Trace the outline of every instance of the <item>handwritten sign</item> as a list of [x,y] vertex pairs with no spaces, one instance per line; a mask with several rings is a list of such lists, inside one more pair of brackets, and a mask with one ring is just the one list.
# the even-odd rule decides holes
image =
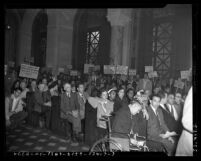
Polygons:
[[181,71],[180,73],[181,75],[181,79],[188,79],[189,77],[189,72],[190,74],[189,70],[185,71]]
[[35,66],[33,66],[25,64],[21,64],[20,72],[19,75],[20,77],[24,77],[28,78],[37,79],[39,70],[39,67]]
[[136,69],[129,69],[129,75],[136,75]]
[[78,75],[78,71],[74,70],[71,70],[70,73],[71,76],[77,76]]
[[120,74],[127,75],[128,73],[128,66],[123,66],[117,65],[116,72],[116,74]]
[[147,73],[153,72],[153,66],[145,66],[145,72],[149,72]]
[[104,74],[115,74],[116,70],[116,67],[112,65],[104,65]]
[[183,89],[184,85],[184,82],[176,80],[175,79],[174,87],[178,88]]

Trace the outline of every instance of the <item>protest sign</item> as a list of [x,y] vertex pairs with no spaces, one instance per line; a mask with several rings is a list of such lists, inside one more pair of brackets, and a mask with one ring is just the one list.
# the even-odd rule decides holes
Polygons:
[[181,71],[180,73],[181,75],[181,79],[188,79],[189,75],[189,70],[185,71]]
[[104,65],[104,74],[115,74],[116,70],[116,67],[113,65]]
[[184,85],[184,82],[176,80],[175,79],[174,87],[178,88],[183,89]]
[[35,66],[33,66],[25,64],[21,64],[20,72],[19,75],[20,77],[24,77],[28,78],[37,79],[39,70],[39,67]]
[[153,66],[145,66],[145,72],[149,72],[147,73],[153,72]]
[[123,66],[117,65],[116,72],[116,74],[120,74],[127,75],[128,73],[128,66]]
[[136,69],[129,69],[129,75],[136,75]]
[[78,75],[78,71],[74,70],[71,70],[70,73],[71,76],[77,76]]

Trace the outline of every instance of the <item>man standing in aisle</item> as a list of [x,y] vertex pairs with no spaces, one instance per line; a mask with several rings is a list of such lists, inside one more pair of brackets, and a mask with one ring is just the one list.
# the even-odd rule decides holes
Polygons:
[[[72,92],[71,89],[71,85],[70,83],[66,83],[65,82],[64,87],[65,92],[61,94],[61,101],[60,108],[61,110],[60,117],[63,119],[65,127],[67,134],[67,139],[70,139],[72,143],[71,142],[71,146],[78,146],[79,144],[77,140],[78,134],[81,130],[80,118],[78,116],[79,105],[77,97],[77,94]],[[72,124],[72,131],[69,130],[69,123]]]

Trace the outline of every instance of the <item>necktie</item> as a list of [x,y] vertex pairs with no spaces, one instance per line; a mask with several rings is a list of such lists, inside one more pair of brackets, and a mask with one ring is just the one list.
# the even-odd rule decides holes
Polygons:
[[173,118],[174,116],[174,111],[172,105],[170,105],[171,112],[170,112],[172,116]]
[[171,113],[166,103],[165,105],[164,105],[167,112],[170,113]]

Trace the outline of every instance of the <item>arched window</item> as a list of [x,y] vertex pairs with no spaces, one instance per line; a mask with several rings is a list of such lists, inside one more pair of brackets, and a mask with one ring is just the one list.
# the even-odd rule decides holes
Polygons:
[[87,44],[86,59],[85,63],[90,64],[97,64],[97,57],[99,53],[99,48],[100,42],[99,44],[100,36],[100,30],[98,28],[94,28],[92,29],[88,29],[87,34]]
[[[109,64],[109,59],[110,46],[111,28],[110,24],[107,19],[106,17],[107,13],[107,9],[80,9],[77,13],[74,21],[74,25],[73,46],[73,68],[74,68],[78,70],[83,70],[84,64],[87,63],[99,65]],[[82,66],[80,65],[83,64]]]
[[35,58],[34,59],[34,64],[35,66],[44,67],[46,66],[46,55],[47,37],[47,28],[48,18],[47,14],[45,10],[41,10],[36,16],[33,23],[32,28],[32,40],[31,53],[31,57]]

